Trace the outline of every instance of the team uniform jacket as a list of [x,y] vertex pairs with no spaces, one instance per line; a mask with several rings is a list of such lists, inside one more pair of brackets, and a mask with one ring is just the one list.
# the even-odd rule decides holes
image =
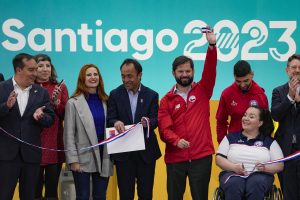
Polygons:
[[[209,101],[212,95],[216,77],[217,53],[216,47],[212,49],[208,48],[201,80],[197,83],[193,83],[187,97],[187,102],[179,95],[174,92],[174,87],[161,99],[158,115],[158,121],[160,136],[162,140],[166,143],[165,160],[166,163],[175,163],[184,161],[195,160],[213,154],[214,150],[211,133],[209,117],[210,117]],[[186,149],[181,149],[176,146],[180,139],[184,139],[190,142],[190,147]]]
[[[217,124],[217,139],[219,144],[227,133],[232,133],[241,131],[242,127],[241,120],[245,112],[249,106],[254,105],[267,109],[268,109],[268,100],[265,94],[264,89],[259,86],[255,81],[252,81],[252,84],[248,92],[243,93],[236,83],[234,83],[223,91],[221,95],[217,112],[216,116]],[[230,115],[230,123],[227,122]]]

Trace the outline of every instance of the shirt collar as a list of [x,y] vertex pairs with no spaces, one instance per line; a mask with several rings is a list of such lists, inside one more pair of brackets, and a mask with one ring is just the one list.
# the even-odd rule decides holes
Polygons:
[[12,78],[14,88],[16,88],[16,87],[20,89],[21,90],[25,91],[29,91],[32,87],[32,85],[31,85],[24,89],[21,88],[15,80],[15,77]]
[[[265,137],[263,134],[260,133],[254,138],[248,140],[256,140],[254,141],[259,140],[263,141]],[[247,141],[247,137],[244,135],[243,134],[241,130],[241,134],[240,132],[241,136],[241,138],[245,140],[246,141]]]
[[129,93],[135,94],[140,92],[141,90],[141,84],[140,84],[138,89],[136,93],[132,93],[134,92],[131,90],[126,89],[128,94]]
[[[182,92],[177,88],[177,84],[176,83],[173,90],[173,94],[175,94],[179,92],[184,93]],[[187,94],[192,88],[192,83],[189,87]]]

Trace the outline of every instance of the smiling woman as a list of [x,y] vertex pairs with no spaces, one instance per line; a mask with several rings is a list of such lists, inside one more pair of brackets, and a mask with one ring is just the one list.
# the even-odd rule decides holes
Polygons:
[[[66,108],[64,132],[64,140],[65,148],[71,150],[79,149],[85,147],[95,145],[106,138],[105,134],[106,122],[106,104],[108,97],[105,93],[103,79],[97,66],[93,64],[86,64],[81,69],[79,73],[76,90],[73,95],[68,101]],[[109,177],[113,172],[112,163],[107,152],[107,147],[100,146],[87,151],[66,151],[66,163],[72,172],[74,180],[76,193],[76,199],[89,199],[90,195],[90,179],[92,179],[93,197],[95,199],[106,199],[106,193]]]
[[278,159],[283,158],[283,154],[277,142],[271,138],[274,127],[271,115],[269,111],[262,108],[252,106],[247,109],[242,119],[242,126],[243,130],[241,132],[228,134],[222,141],[219,146],[216,156],[216,164],[223,170],[220,174],[220,186],[224,191],[226,199],[240,199],[245,195],[250,199],[263,199],[265,195],[272,187],[274,179],[273,174],[280,172],[283,168],[283,163],[278,163],[270,165],[260,164],[265,162]]
[[[39,54],[35,56],[38,68],[37,69],[37,75],[36,82],[41,86],[47,90],[49,95],[51,104],[55,112],[54,124],[51,127],[43,129],[41,136],[41,146],[45,148],[58,149],[63,149],[63,124],[65,108],[68,98],[68,94],[67,87],[63,84],[59,84],[57,80],[57,76],[56,71],[50,57],[44,54]],[[35,198],[38,199],[46,198],[57,199],[58,197],[57,191],[59,176],[62,166],[62,164],[65,160],[64,152],[51,151],[47,150],[42,150],[42,158],[40,166],[40,171],[39,176],[37,181]],[[42,194],[43,188],[45,184],[45,195]]]
[[92,67],[91,67],[87,69],[85,73],[86,73],[85,85],[86,85],[88,93],[93,94],[95,94],[97,92],[97,88],[99,84],[99,77],[98,70],[96,68]]

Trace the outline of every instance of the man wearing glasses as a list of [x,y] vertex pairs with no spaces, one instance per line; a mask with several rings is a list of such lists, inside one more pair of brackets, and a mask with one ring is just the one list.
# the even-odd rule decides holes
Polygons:
[[[272,101],[271,110],[273,118],[275,121],[279,122],[279,126],[275,134],[275,138],[279,144],[285,156],[286,156],[300,150],[300,96],[299,92],[300,88],[300,54],[291,56],[288,60],[286,68],[286,72],[289,78],[288,82],[274,89],[272,95]],[[283,190],[284,199],[293,200],[300,199],[300,159],[298,158],[285,163],[284,171],[279,175],[281,186]]]

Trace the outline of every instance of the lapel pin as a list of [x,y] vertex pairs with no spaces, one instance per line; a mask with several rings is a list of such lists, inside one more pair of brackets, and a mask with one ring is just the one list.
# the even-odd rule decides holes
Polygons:
[[35,90],[34,89],[34,93],[37,93],[39,91]]
[[140,102],[143,103],[143,99],[141,99]]

